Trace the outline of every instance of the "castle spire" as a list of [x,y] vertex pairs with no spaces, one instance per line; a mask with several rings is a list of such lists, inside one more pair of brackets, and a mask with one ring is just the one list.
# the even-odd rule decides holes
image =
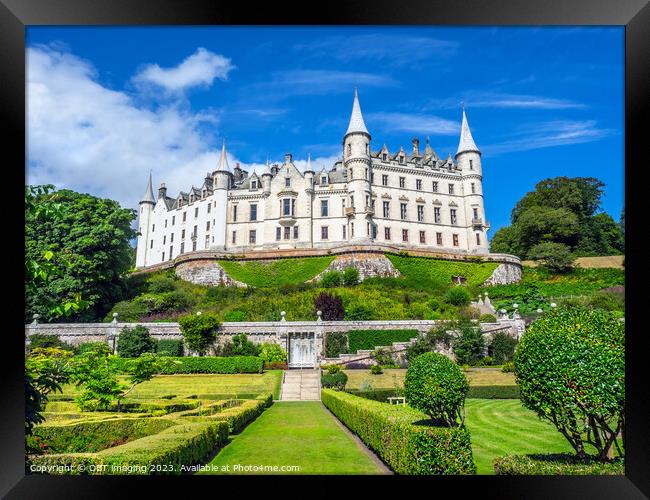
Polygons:
[[150,173],[146,190],[141,200],[140,199],[140,203],[150,203],[155,204],[155,200],[152,187],[152,174],[150,170]]
[[463,104],[462,115],[462,119],[460,139],[458,149],[456,155],[457,156],[462,153],[467,152],[475,152],[480,153],[480,151],[476,145],[473,139],[468,123],[464,107]]
[[217,171],[224,171],[230,173],[231,173],[230,168],[228,164],[226,152],[225,139],[223,141],[221,153],[218,165],[217,167]]
[[313,172],[311,162],[311,155],[312,154],[308,153],[308,157],[307,164],[305,172]]
[[361,111],[358,96],[358,91],[355,86],[355,91],[353,104],[352,111],[349,124],[347,131],[345,135],[353,133],[364,133],[370,135],[366,127]]

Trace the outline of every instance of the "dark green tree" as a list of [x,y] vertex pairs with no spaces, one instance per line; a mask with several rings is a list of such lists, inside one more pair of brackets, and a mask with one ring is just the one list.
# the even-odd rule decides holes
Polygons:
[[[25,233],[26,262],[40,262],[44,256],[59,266],[58,273],[52,273],[48,282],[37,287],[26,286],[26,320],[36,313],[46,316],[50,311],[52,303],[65,305],[77,301],[81,295],[89,307],[82,309],[67,306],[74,311],[73,317],[78,320],[90,320],[103,317],[113,304],[122,298],[124,291],[123,274],[132,267],[132,249],[129,242],[138,234],[130,226],[136,215],[134,210],[121,208],[117,202],[67,190],[52,191],[51,187],[29,186],[25,189],[31,193],[30,203],[34,210],[26,210]],[[57,213],[56,217],[42,217],[49,213]],[[29,275],[26,279],[27,286],[30,279]]]
[[151,336],[148,329],[142,325],[138,325],[133,328],[123,328],[118,338],[117,347],[117,352],[121,357],[130,358],[136,358],[145,353],[151,353],[156,352],[157,348],[156,340]]
[[215,314],[207,313],[203,314],[188,315],[179,318],[179,325],[187,346],[198,353],[203,356],[216,339],[217,330],[220,325],[219,319]]
[[453,351],[459,364],[470,364],[475,362],[485,355],[485,341],[479,326],[475,325],[468,321],[457,323],[456,329],[459,334],[453,338],[452,343]]

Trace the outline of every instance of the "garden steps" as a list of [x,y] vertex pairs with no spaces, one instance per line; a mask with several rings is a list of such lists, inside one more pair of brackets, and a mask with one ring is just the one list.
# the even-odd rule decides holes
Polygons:
[[320,370],[306,369],[290,370],[284,372],[283,379],[281,397],[281,401],[307,401],[311,400],[320,401]]
[[419,337],[415,337],[405,342],[394,342],[389,346],[377,346],[373,349],[363,349],[359,350],[355,353],[349,353],[341,354],[337,357],[331,358],[323,358],[320,365],[324,366],[332,364],[344,364],[352,362],[361,362],[370,366],[375,364],[372,354],[375,350],[381,349],[395,352],[404,350],[409,346],[416,342]]

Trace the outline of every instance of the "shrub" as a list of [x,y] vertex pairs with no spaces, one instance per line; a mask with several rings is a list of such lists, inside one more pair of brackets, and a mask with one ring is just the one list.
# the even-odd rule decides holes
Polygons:
[[495,385],[493,386],[470,386],[469,390],[467,394],[467,398],[484,399],[519,399],[520,393],[518,385]]
[[286,363],[287,359],[287,354],[285,350],[278,344],[272,343],[264,343],[260,345],[259,353],[259,357],[267,363]]
[[172,277],[163,275],[155,275],[149,278],[147,288],[149,293],[160,293],[171,292],[175,290],[175,281]]
[[338,321],[343,319],[345,313],[342,299],[338,296],[330,294],[326,292],[321,292],[314,300],[315,311],[321,310],[322,314],[322,320],[327,321]]
[[330,271],[323,273],[319,281],[320,286],[327,288],[331,288],[341,286],[343,279],[343,273],[336,271]]
[[344,390],[348,379],[347,375],[343,371],[339,371],[330,375],[329,373],[321,375],[321,384],[323,388],[332,388],[340,391]]
[[561,243],[551,242],[544,242],[536,245],[529,250],[528,254],[528,258],[540,261],[540,264],[546,269],[552,272],[559,273],[567,273],[573,268],[575,259],[567,245]]
[[513,373],[515,370],[514,363],[512,362],[507,362],[503,364],[501,371],[504,373]]
[[461,322],[456,327],[460,333],[452,341],[453,350],[456,360],[460,364],[471,364],[477,362],[483,355],[485,351],[485,342],[480,327],[468,322]]
[[418,356],[409,366],[404,381],[405,395],[409,405],[427,414],[433,421],[441,421],[452,427],[462,425],[464,417],[464,401],[469,388],[469,384],[466,377],[458,366],[444,355],[430,352]]
[[[388,349],[380,348],[373,351],[372,355],[373,359],[377,362],[378,365],[393,365],[394,363],[392,354]],[[380,371],[375,373],[382,373]],[[372,371],[373,366],[370,370]]]
[[108,355],[112,354],[112,350],[110,346],[105,342],[99,341],[93,342],[87,342],[79,344],[77,348],[77,355],[83,355],[92,351]]
[[590,297],[590,307],[611,311],[625,311],[625,302],[624,293],[616,292],[612,292],[601,290]]
[[232,337],[232,355],[237,356],[258,356],[259,352],[259,347],[255,344],[247,339],[246,334],[237,334]]
[[474,364],[474,366],[479,367],[488,367],[493,365],[494,361],[492,357],[490,356],[486,356],[479,358]]
[[359,271],[354,267],[347,267],[343,272],[342,280],[344,285],[348,287],[357,285],[359,282]]
[[496,322],[496,318],[494,315],[490,314],[482,314],[479,319],[479,322],[484,323],[494,323]]
[[608,463],[592,460],[579,460],[568,454],[551,454],[549,455],[526,455],[522,456],[512,455],[494,459],[494,469],[496,475],[625,475],[624,463],[620,458]]
[[447,291],[445,295],[445,301],[450,304],[457,306],[465,306],[469,304],[471,300],[470,292],[465,287],[461,286],[454,286]]
[[419,335],[417,330],[413,329],[405,329],[401,330],[351,330],[348,332],[349,346],[349,352],[355,353],[358,350],[373,350],[377,347],[382,346],[390,346],[394,342],[406,342]]
[[179,318],[179,325],[187,346],[201,355],[205,354],[209,346],[215,341],[217,333],[217,328],[221,325],[218,318],[215,314],[208,313],[199,315],[190,315]]
[[375,313],[373,309],[368,306],[364,304],[355,303],[348,306],[345,312],[345,319],[351,321],[364,321],[371,320],[375,319]]
[[332,364],[331,365],[327,365],[325,368],[328,374],[333,374],[341,372],[341,367],[340,365]]
[[370,369],[370,373],[374,375],[381,374],[383,373],[383,371],[380,365],[372,365]]
[[325,357],[330,358],[336,357],[340,354],[348,352],[348,337],[347,333],[343,332],[330,332],[326,333],[325,340]]
[[229,311],[224,314],[224,321],[231,322],[242,322],[247,321],[247,315],[244,311],[236,310],[232,310],[234,311]]
[[165,356],[179,357],[183,356],[183,340],[166,339],[157,341],[157,354]]
[[518,344],[514,358],[516,380],[520,387],[522,404],[534,411],[542,418],[550,420],[566,438],[574,449],[578,458],[586,458],[584,444],[588,443],[596,447],[598,460],[605,461],[612,444],[616,446],[620,456],[624,454],[615,440],[620,431],[625,441],[624,415],[625,395],[625,347],[624,324],[607,312],[576,307],[568,307],[549,312],[533,323]]
[[473,461],[469,431],[464,427],[440,427],[418,424],[426,419],[426,415],[409,407],[392,405],[362,398],[346,393],[323,389],[322,394],[322,401],[325,406],[398,474],[408,475],[459,474],[474,474],[476,469]]
[[517,344],[517,339],[508,334],[503,332],[499,332],[494,335],[491,344],[492,357],[494,358],[495,364],[503,364],[512,361],[514,354],[515,348]]
[[156,352],[156,340],[150,334],[148,329],[142,325],[138,325],[133,328],[126,327],[122,329],[117,341],[117,352],[121,357],[130,358],[135,358],[146,352]]
[[38,348],[56,348],[65,350],[70,351],[74,351],[74,347],[67,343],[59,339],[59,337],[55,335],[39,334],[34,334],[29,336],[29,342],[30,342],[28,347],[29,351]]
[[125,322],[136,322],[151,312],[148,306],[143,303],[135,301],[121,301],[114,305],[110,312],[105,317],[104,321],[110,322],[113,318],[113,313],[117,313],[120,321]]
[[[205,373],[223,374],[242,373],[261,373],[263,370],[263,361],[260,357],[248,356],[214,357],[209,356],[203,357],[187,357],[168,358],[171,363],[167,363],[161,370],[161,374],[182,374]],[[118,358],[114,360],[115,365],[120,371],[124,371],[128,365],[129,360]]]

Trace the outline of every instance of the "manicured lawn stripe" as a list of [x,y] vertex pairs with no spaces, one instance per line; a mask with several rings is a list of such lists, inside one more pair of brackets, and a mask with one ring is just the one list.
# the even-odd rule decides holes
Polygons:
[[[209,474],[280,474],[381,474],[380,469],[366,453],[337,424],[320,402],[276,402],[251,424],[240,434],[234,437],[231,443],[221,450],[210,464],[219,467],[230,465],[230,472],[205,472]],[[239,472],[232,470],[237,465],[293,466],[300,466],[300,471],[272,472],[257,471],[249,472]]]
[[303,283],[325,270],[335,257],[332,256],[282,259],[270,262],[246,261],[238,262],[226,260],[218,261],[228,275],[234,279],[256,287],[275,287],[283,285]]

